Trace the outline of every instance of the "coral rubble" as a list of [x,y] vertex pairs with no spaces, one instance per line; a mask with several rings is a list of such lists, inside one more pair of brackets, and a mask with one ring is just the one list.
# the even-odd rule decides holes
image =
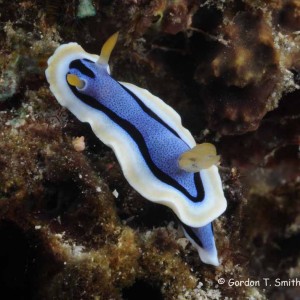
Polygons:
[[[297,299],[299,286],[263,286],[263,278],[288,280],[299,277],[300,204],[299,199],[300,34],[300,8],[297,0],[252,1],[248,0],[218,1],[172,0],[78,1],[15,1],[1,0],[0,5],[0,168],[0,285],[3,295],[8,294],[12,299],[140,299],[145,295],[153,299],[251,299]],[[148,89],[174,107],[182,115],[183,124],[190,129],[198,142],[214,142],[221,156],[221,174],[229,208],[214,224],[221,266],[216,268],[201,263],[196,252],[184,237],[170,210],[145,200],[127,184],[112,152],[95,137],[88,126],[79,122],[58,104],[49,90],[44,75],[47,59],[60,43],[74,41],[79,43],[89,52],[98,53],[103,40],[119,29],[121,39],[112,58],[112,73],[119,80],[125,80]],[[260,286],[229,286],[229,280],[238,281],[260,280]],[[88,6],[88,13],[79,12],[83,5]],[[217,283],[220,278],[225,278],[225,284]]]

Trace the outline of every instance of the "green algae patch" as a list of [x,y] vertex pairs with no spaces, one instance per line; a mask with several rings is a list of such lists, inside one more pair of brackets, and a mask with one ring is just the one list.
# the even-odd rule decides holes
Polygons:
[[96,15],[96,10],[92,2],[93,1],[87,0],[80,0],[79,5],[78,3],[77,16],[78,18],[82,18],[91,17]]

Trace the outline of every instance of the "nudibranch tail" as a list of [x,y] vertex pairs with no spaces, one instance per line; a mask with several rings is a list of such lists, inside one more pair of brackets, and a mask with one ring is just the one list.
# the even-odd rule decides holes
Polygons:
[[181,169],[186,171],[188,172],[195,173],[205,169],[207,169],[214,165],[216,165],[219,163],[220,157],[221,156],[217,155],[216,149],[214,145],[209,143],[204,143],[200,144],[197,144],[195,147],[181,155],[178,162]]
[[182,224],[182,228],[186,237],[192,244],[197,250],[200,258],[202,262],[216,266],[220,266],[219,265],[218,255],[215,243],[212,225],[211,223],[205,226],[196,228],[187,226],[184,224]]
[[101,53],[97,62],[99,64],[108,64],[109,59],[112,52],[117,42],[119,34],[119,32],[117,32],[110,36],[104,44],[101,50]]

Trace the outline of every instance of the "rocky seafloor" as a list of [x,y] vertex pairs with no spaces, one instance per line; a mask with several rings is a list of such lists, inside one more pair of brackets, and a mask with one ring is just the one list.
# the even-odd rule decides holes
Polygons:
[[[300,2],[296,0],[245,1],[229,0],[134,0],[114,1],[40,0],[16,1],[0,0],[0,274],[1,299],[255,299],[299,299],[300,287],[292,284],[274,286],[275,278],[290,281],[300,277],[300,173],[299,154],[300,132]],[[118,80],[130,82],[147,89],[164,100],[179,112],[185,127],[190,129],[197,142],[210,142],[215,144],[221,157],[220,171],[228,204],[226,212],[213,223],[221,265],[217,268],[201,263],[195,249],[188,243],[169,209],[145,200],[128,185],[112,151],[97,139],[88,125],[80,122],[59,105],[50,91],[44,74],[48,58],[61,43],[78,42],[87,52],[98,53],[104,41],[115,31],[120,31],[120,39],[110,61],[113,76]],[[238,283],[248,279],[261,282],[258,286],[229,286],[230,279]],[[217,283],[220,278],[225,278],[225,284]],[[269,278],[271,284],[264,284],[264,278]]]

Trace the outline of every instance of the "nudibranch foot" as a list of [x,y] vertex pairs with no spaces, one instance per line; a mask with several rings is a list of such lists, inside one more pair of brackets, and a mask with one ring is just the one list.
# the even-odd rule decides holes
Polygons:
[[187,172],[195,173],[205,169],[207,169],[214,165],[218,164],[220,160],[220,156],[216,154],[216,149],[214,145],[209,143],[201,143],[203,144],[198,144],[193,148],[191,150],[187,151],[181,155],[178,162],[181,169]]
[[216,266],[219,266],[218,254],[217,251],[214,238],[212,225],[211,223],[205,226],[196,228],[187,226],[183,223],[182,226],[183,230],[186,237],[192,244],[197,250],[200,258],[202,262]]

